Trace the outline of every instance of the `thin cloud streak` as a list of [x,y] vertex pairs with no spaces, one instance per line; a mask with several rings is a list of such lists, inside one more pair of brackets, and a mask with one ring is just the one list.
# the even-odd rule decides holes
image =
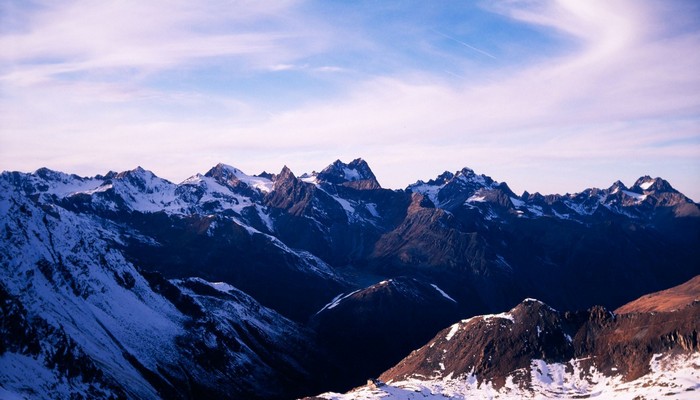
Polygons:
[[491,58],[494,59],[498,59],[495,56],[485,51],[475,47],[455,38],[444,33],[433,29],[432,31],[441,36],[448,39],[453,41],[474,51]]

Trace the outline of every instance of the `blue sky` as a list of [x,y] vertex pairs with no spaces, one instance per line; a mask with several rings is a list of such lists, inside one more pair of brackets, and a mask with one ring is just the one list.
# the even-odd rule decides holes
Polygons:
[[349,161],[360,156],[369,162],[383,187],[397,188],[467,166],[508,183],[516,192],[573,193],[590,186],[606,187],[619,178],[630,186],[640,175],[662,176],[696,201],[700,200],[700,41],[700,3],[694,1],[578,0],[432,1],[163,1],[56,1],[6,0],[0,4],[0,169],[31,171],[43,166],[87,176],[140,165],[176,183],[221,161],[238,167],[250,174],[280,169],[285,164],[298,174],[321,169],[336,159]]

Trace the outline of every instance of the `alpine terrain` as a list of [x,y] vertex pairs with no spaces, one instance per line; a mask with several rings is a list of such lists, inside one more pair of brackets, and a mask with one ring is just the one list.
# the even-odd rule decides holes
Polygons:
[[[700,207],[661,178],[641,177],[629,187],[620,182],[565,195],[516,194],[505,184],[467,168],[397,190],[383,189],[367,163],[359,158],[347,164],[338,160],[320,171],[295,175],[287,166],[277,173],[248,174],[221,163],[176,185],[141,168],[86,178],[43,168],[32,173],[2,172],[0,184],[0,399],[169,399],[238,398],[284,399],[317,395],[327,398],[459,396],[463,397],[658,396],[692,397],[700,388],[699,323]],[[375,377],[381,381],[341,395]]]
[[[700,292],[697,287],[699,276],[683,285],[638,299],[612,312],[599,306],[578,312],[559,312],[536,299],[526,299],[508,312],[477,316],[458,322],[438,333],[433,339],[367,385],[343,395],[332,393],[323,394],[320,398],[333,399],[353,399],[496,398],[569,398],[640,399],[656,398],[695,399],[700,391],[700,345],[698,334],[700,315]],[[650,311],[647,307],[649,298],[659,300],[660,307]]]

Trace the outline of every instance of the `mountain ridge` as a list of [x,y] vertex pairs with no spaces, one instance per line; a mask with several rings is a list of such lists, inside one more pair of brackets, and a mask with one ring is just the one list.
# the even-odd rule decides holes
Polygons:
[[[588,309],[598,304],[613,310],[638,296],[680,283],[700,273],[700,219],[696,216],[699,207],[664,181],[643,176],[630,188],[617,182],[607,189],[587,189],[575,195],[514,194],[507,185],[467,168],[398,190],[382,189],[365,160],[356,159],[347,164],[337,160],[319,173],[295,175],[286,165],[278,174],[249,175],[223,162],[176,184],[141,168],[86,178],[42,168],[34,173],[4,172],[0,174],[0,279],[9,302],[18,305],[8,322],[19,331],[58,332],[71,340],[40,341],[41,352],[21,353],[21,346],[38,349],[30,337],[18,347],[7,331],[0,331],[0,342],[14,343],[1,356],[41,378],[35,387],[27,387],[11,369],[0,368],[0,382],[14,390],[47,393],[71,370],[44,355],[75,348],[74,357],[86,360],[61,389],[64,398],[93,391],[101,397],[195,398],[185,387],[196,387],[197,394],[218,395],[225,389],[244,397],[279,398],[355,387],[364,379],[396,364],[404,355],[458,319],[510,310],[526,297],[538,298],[557,309]],[[234,376],[244,370],[251,377],[220,384],[219,376]],[[390,346],[366,346],[368,331]],[[149,321],[139,327],[122,303]],[[273,390],[260,390],[261,382],[275,382]],[[153,355],[158,345],[168,350],[161,358]],[[132,382],[135,389],[129,391],[118,382]],[[406,327],[397,341],[395,327]],[[92,379],[96,368],[105,379]],[[371,315],[392,316],[376,322]],[[140,343],[151,335],[153,343]]]

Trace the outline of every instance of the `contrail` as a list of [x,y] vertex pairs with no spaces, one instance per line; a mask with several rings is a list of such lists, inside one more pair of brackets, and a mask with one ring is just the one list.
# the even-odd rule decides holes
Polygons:
[[445,70],[446,73],[453,76],[458,78],[461,79],[465,79],[465,77],[463,76],[448,70]]
[[433,29],[430,29],[434,32],[444,37],[460,44],[470,49],[488,57],[495,59],[497,59],[498,58],[489,53],[466,43],[453,37]]

